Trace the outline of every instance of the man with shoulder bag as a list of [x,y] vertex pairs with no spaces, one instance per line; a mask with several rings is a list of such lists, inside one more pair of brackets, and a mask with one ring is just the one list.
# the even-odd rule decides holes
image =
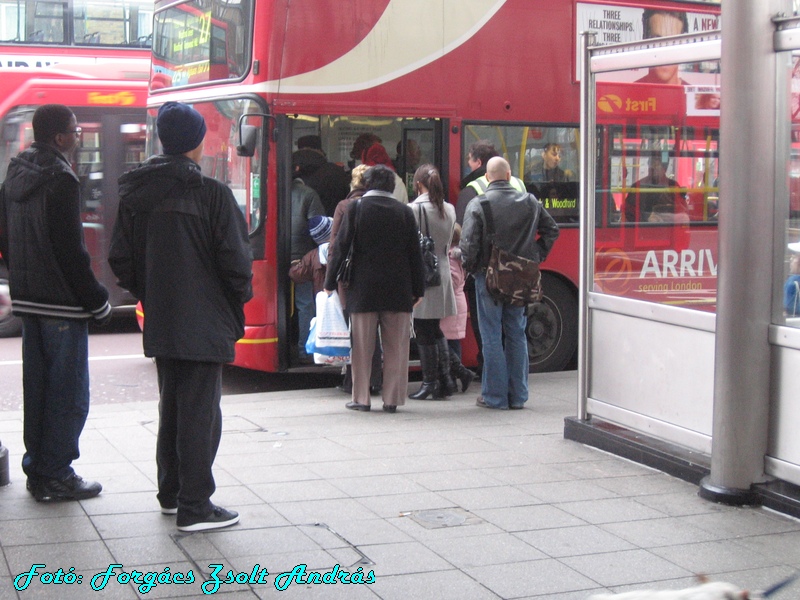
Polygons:
[[476,402],[478,406],[496,409],[521,409],[528,398],[527,378],[529,367],[526,333],[526,304],[542,297],[538,264],[545,260],[559,234],[558,225],[532,194],[516,190],[510,183],[511,171],[509,163],[501,157],[493,157],[487,163],[488,186],[485,193],[471,200],[466,210],[460,246],[465,269],[474,276],[478,308],[478,319],[483,342],[484,372],[481,395]]

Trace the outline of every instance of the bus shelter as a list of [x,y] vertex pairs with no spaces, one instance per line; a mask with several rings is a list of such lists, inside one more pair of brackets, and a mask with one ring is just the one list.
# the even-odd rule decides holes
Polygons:
[[682,35],[613,46],[595,47],[589,34],[584,38],[582,75],[582,190],[579,375],[577,416],[565,419],[565,436],[655,467],[699,484],[701,497],[731,504],[763,504],[800,517],[800,437],[795,434],[800,415],[800,236],[800,19],[782,16],[791,13],[791,3],[777,0],[756,3],[732,0],[723,7],[722,29]]

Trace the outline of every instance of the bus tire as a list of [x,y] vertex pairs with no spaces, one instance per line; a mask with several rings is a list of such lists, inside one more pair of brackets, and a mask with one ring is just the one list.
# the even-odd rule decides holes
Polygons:
[[569,363],[576,352],[578,337],[578,303],[576,293],[568,283],[554,275],[543,272],[542,277],[544,296],[541,302],[529,305],[527,309],[527,319],[526,334],[528,345],[530,372],[547,372],[563,370]]
[[5,279],[0,279],[0,309],[0,338],[6,338],[20,336],[22,329],[22,320],[18,317],[13,316],[10,309],[11,301],[8,291],[8,281]]

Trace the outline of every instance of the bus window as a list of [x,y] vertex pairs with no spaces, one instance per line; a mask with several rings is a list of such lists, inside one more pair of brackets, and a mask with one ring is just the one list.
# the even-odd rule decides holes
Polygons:
[[29,146],[33,141],[33,133],[31,121],[33,115],[34,109],[30,108],[24,108],[22,109],[16,109],[7,114],[2,122],[2,145],[0,145],[0,180],[4,180],[10,160],[20,152]]
[[216,0],[194,0],[169,7],[155,15],[151,86],[155,89],[228,79],[236,79],[244,75],[249,67],[248,27],[246,22],[250,14],[249,2],[245,0],[240,3],[233,4]]
[[103,164],[100,139],[101,129],[99,123],[88,121],[81,121],[82,132],[80,142],[75,154],[74,163],[74,169],[79,179],[81,186],[81,201],[83,218],[84,222],[99,220],[99,213],[102,203]]
[[1,0],[0,5],[0,41],[22,44],[43,44],[123,46],[149,47],[152,36],[153,3],[146,0],[74,0],[70,2],[45,2],[37,0]]
[[465,126],[463,157],[464,175],[470,171],[466,161],[468,148],[471,143],[483,139],[491,141],[500,155],[509,161],[513,175],[523,180],[528,190],[540,200],[545,208],[559,224],[578,223],[579,218],[578,189],[580,175],[579,168],[578,128],[545,126],[541,125],[471,124]]
[[345,116],[322,115],[324,116],[296,115],[292,122],[293,142],[292,147],[296,150],[298,139],[308,135],[319,135],[323,153],[328,160],[349,170],[362,161],[356,142],[366,134],[374,136],[385,149],[397,173],[406,184],[409,194],[409,199],[413,199],[415,195],[409,184],[417,167],[428,162],[435,164],[441,169],[440,150],[437,151],[435,130],[440,125],[437,119],[410,119],[397,117]]

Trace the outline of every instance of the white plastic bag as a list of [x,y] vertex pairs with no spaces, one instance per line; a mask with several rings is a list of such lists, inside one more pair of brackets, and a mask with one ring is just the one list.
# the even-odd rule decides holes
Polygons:
[[330,295],[323,291],[317,294],[316,299],[316,347],[321,348],[350,348],[350,334],[348,325],[344,317],[342,306],[337,292],[333,291]]

